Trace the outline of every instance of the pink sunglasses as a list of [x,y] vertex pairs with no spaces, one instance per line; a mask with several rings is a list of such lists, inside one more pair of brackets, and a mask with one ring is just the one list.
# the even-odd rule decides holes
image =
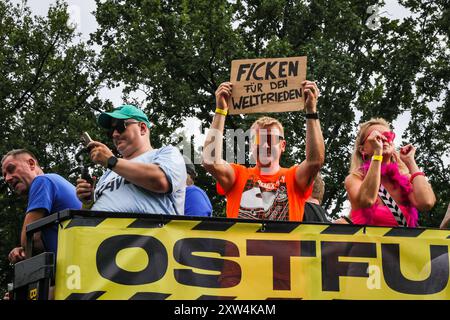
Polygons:
[[[388,143],[389,141],[389,143],[393,142],[396,136],[394,132],[390,131],[386,131],[381,134],[386,137]],[[365,138],[362,142],[361,145],[363,145],[372,132],[372,130]]]

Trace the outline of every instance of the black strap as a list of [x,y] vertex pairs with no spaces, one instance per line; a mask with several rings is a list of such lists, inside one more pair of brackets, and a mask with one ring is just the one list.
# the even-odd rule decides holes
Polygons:
[[306,119],[319,119],[318,113],[316,112],[314,113],[306,113],[305,116]]
[[380,197],[384,203],[389,209],[393,215],[399,226],[402,226],[406,227],[407,223],[405,218],[401,210],[398,206],[395,201],[390,195],[383,185],[381,183],[378,193]]
[[348,224],[353,224],[352,220],[348,217],[344,215],[340,217],[342,217]]

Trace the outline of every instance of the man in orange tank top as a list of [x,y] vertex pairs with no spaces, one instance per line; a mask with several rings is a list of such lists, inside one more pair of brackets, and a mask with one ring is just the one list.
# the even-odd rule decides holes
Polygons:
[[228,102],[232,92],[232,83],[228,82],[222,83],[216,91],[216,112],[203,149],[203,166],[217,180],[217,191],[227,197],[227,206],[226,213],[229,218],[276,220],[303,221],[305,200],[311,195],[313,182],[324,161],[324,143],[316,108],[319,91],[316,84],[310,81],[303,81],[302,88],[305,98],[306,124],[306,160],[289,168],[280,167],[280,159],[286,148],[286,141],[284,137],[284,128],[278,120],[270,117],[262,117],[255,121],[250,129],[251,147],[251,155],[255,161],[255,166],[249,167],[234,163],[228,163],[222,158],[223,134],[226,115],[228,111]]

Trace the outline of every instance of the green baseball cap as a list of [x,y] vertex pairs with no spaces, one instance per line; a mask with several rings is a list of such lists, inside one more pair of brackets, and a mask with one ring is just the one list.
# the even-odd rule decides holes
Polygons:
[[149,120],[145,113],[134,105],[123,105],[110,112],[105,112],[101,114],[98,118],[98,124],[102,127],[108,129],[111,127],[112,118],[119,119],[134,119],[138,121],[146,123],[147,127],[151,128],[153,125]]

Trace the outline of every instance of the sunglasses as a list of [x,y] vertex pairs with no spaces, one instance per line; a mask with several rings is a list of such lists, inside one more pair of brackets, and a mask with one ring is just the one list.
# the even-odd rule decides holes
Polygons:
[[[386,141],[389,143],[392,143],[394,140],[396,136],[394,132],[390,131],[384,131],[386,132],[382,132],[382,135],[386,137]],[[370,136],[371,132],[369,132],[369,133],[362,142],[361,145],[363,145],[369,136]]]
[[283,140],[284,140],[284,137],[280,135],[269,134],[256,134],[253,138],[253,143],[259,146],[261,146],[267,143],[269,147],[273,145],[277,145],[278,144]]
[[125,131],[128,126],[128,125],[141,123],[137,121],[131,122],[125,122],[124,120],[120,120],[116,122],[115,125],[111,126],[108,130],[107,135],[108,133],[108,137],[112,137],[115,130],[117,130],[119,134],[121,134]]

